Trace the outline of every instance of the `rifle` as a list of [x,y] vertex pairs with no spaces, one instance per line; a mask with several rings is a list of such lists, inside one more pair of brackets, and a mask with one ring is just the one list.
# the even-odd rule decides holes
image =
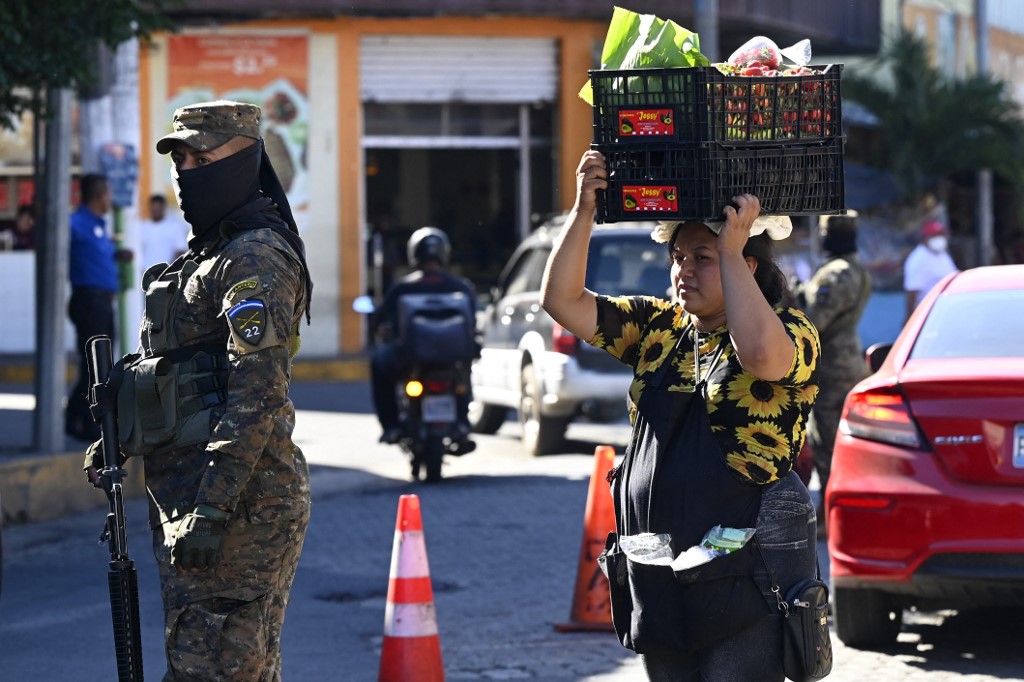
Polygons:
[[101,427],[102,446],[99,453],[103,460],[98,466],[101,479],[109,504],[104,530],[100,537],[100,544],[107,543],[110,554],[108,582],[112,613],[114,640],[119,682],[143,682],[143,671],[137,576],[133,561],[128,555],[122,481],[127,472],[123,468],[116,423],[116,392],[108,381],[112,366],[112,344],[108,335],[90,337],[86,345],[90,383],[90,408],[93,418]]

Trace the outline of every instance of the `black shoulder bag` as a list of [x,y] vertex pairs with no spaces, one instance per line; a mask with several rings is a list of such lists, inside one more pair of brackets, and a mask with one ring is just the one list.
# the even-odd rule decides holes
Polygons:
[[831,673],[833,656],[828,624],[829,594],[828,586],[821,580],[820,566],[816,565],[816,576],[799,581],[787,590],[784,599],[756,537],[750,541],[756,544],[771,581],[771,589],[776,598],[778,610],[783,617],[783,655],[785,677],[794,682],[810,682],[824,678]]

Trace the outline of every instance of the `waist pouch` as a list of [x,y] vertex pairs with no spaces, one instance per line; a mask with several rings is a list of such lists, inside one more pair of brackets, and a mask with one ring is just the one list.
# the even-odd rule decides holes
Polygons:
[[186,347],[163,354],[146,357],[131,355],[124,358],[123,373],[117,392],[117,421],[121,449],[126,456],[148,455],[169,447],[182,447],[208,441],[212,433],[211,416],[214,409],[226,401],[227,358],[223,348],[213,349]]
[[751,541],[738,550],[693,568],[677,571],[667,566],[643,564],[628,558],[618,545],[616,532],[608,535],[604,552],[597,559],[608,580],[613,624],[620,644],[640,654],[668,654],[691,653],[741,632],[772,613],[754,578],[756,559]]

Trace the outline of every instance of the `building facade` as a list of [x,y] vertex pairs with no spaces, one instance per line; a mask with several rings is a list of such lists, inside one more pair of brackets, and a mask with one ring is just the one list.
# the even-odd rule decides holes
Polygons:
[[[308,249],[308,260],[315,283],[312,328],[303,331],[303,354],[329,356],[360,351],[365,343],[364,318],[351,307],[357,295],[380,292],[404,271],[404,242],[414,228],[435,224],[453,236],[453,267],[485,291],[514,247],[546,216],[569,209],[575,197],[575,165],[591,141],[592,112],[577,95],[591,68],[598,68],[601,48],[615,2],[606,0],[359,0],[185,0],[170,11],[182,30],[157,36],[138,50],[138,198],[161,192],[173,200],[168,160],[152,151],[155,140],[167,132],[174,108],[191,102],[224,97],[262,105],[267,149],[287,190]],[[881,27],[880,0],[833,5],[812,0],[718,0],[719,60],[754,35],[767,35],[783,46],[810,37],[817,55],[876,52]],[[628,7],[695,28],[695,3],[672,0],[639,0]]]

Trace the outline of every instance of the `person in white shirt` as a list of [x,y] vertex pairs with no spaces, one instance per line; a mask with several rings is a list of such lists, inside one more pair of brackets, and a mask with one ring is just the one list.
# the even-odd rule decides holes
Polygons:
[[911,251],[904,263],[904,288],[906,295],[906,318],[908,319],[924,296],[940,281],[947,275],[959,271],[948,251],[948,232],[945,226],[937,221],[930,221],[922,227],[921,237],[923,241]]
[[153,194],[149,200],[149,211],[150,219],[141,222],[140,229],[142,244],[142,252],[141,273],[156,263],[170,263],[179,255],[187,250],[187,238],[190,228],[180,217],[168,214],[166,210],[166,198],[160,194]]

